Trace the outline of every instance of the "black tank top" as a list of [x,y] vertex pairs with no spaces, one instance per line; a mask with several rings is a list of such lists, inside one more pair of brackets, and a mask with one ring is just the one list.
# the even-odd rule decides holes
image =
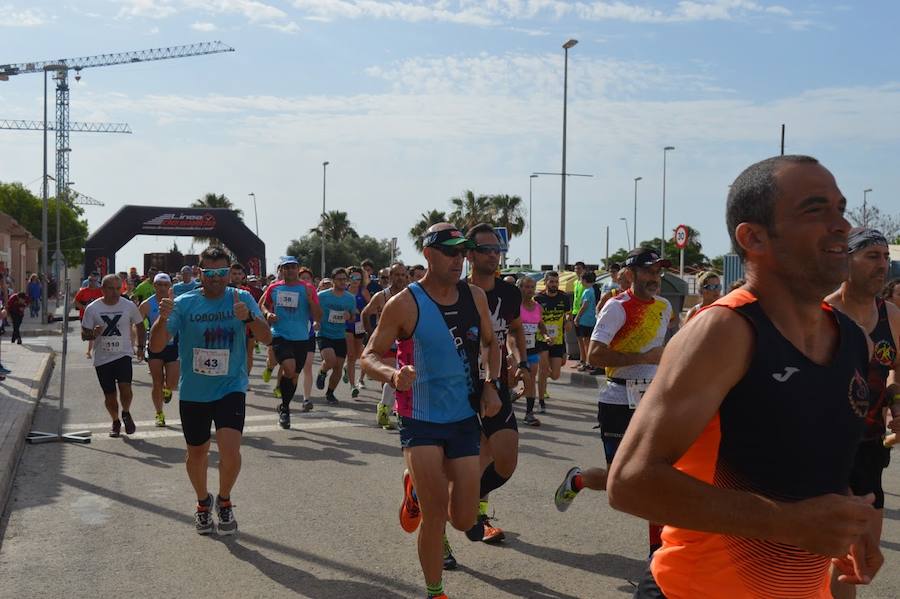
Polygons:
[[464,279],[457,282],[458,299],[453,305],[447,306],[432,300],[442,315],[459,355],[467,370],[469,385],[469,399],[473,408],[478,413],[481,393],[481,379],[478,367],[480,354],[480,318],[469,284]]
[[869,390],[865,376],[869,360],[867,343],[863,331],[847,316],[825,304],[822,309],[832,316],[839,333],[839,343],[830,364],[822,366],[811,361],[780,333],[751,294],[741,289],[716,303],[731,308],[751,322],[756,334],[755,350],[747,373],[726,396],[719,410],[721,436],[714,478],[716,486],[752,491],[777,500],[794,501],[830,493],[847,492],[853,459],[864,428],[864,418],[869,408]]
[[886,405],[887,378],[897,356],[897,346],[891,329],[885,302],[882,298],[876,298],[876,305],[878,313],[878,320],[876,326],[869,334],[874,346],[874,351],[869,367],[868,380],[870,404],[865,423],[864,440],[880,440],[884,435],[886,427],[884,412]]

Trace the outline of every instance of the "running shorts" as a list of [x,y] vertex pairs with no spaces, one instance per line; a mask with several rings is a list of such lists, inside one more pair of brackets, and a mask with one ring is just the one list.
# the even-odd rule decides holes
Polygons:
[[539,352],[549,352],[549,358],[564,358],[566,354],[565,344],[548,344],[548,343],[538,341],[535,349]]
[[433,423],[406,417],[399,417],[399,425],[401,444],[402,448],[411,448],[421,446],[438,446],[443,448],[445,457],[449,459],[454,459],[472,456],[478,456],[480,452],[480,431],[477,418],[473,416],[461,421],[450,423]]
[[185,441],[189,446],[201,446],[211,439],[210,429],[211,425],[215,421],[216,429],[229,428],[242,433],[244,427],[245,413],[245,393],[239,392],[232,392],[218,400],[210,402],[194,402],[181,399],[179,403],[179,410]]
[[289,340],[282,337],[273,337],[271,344],[277,362],[280,363],[286,360],[291,359],[295,360],[296,368],[297,371],[302,370],[306,361],[309,345],[307,340]]
[[890,448],[884,447],[880,439],[863,441],[858,445],[850,477],[850,488],[854,495],[866,495],[872,492],[875,496],[874,507],[879,510],[884,508],[885,494],[882,485],[882,474],[884,470],[890,463]]
[[148,351],[148,360],[161,360],[165,363],[170,363],[179,359],[178,345],[168,345],[160,352],[156,352]]
[[505,385],[501,385],[500,390],[498,394],[501,401],[501,407],[498,413],[491,417],[485,417],[481,419],[481,429],[485,437],[489,439],[492,435],[501,430],[508,429],[518,431],[516,418],[512,406],[509,388]]
[[590,338],[593,331],[593,327],[580,325],[576,325],[576,336],[580,338],[586,338],[584,337]]
[[130,356],[124,356],[111,362],[95,367],[96,374],[101,388],[105,394],[111,394],[115,392],[117,388],[117,384],[132,384],[132,364]]
[[634,412],[628,405],[611,404],[599,402],[598,407],[598,419],[607,465],[611,464]]
[[332,349],[338,358],[346,358],[347,354],[347,343],[345,338],[339,339],[331,339],[324,337],[318,337],[317,340],[319,350]]

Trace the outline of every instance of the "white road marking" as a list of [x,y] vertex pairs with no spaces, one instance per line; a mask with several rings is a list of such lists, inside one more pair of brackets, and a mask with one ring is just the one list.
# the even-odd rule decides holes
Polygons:
[[[317,422],[292,423],[291,429],[283,429],[277,424],[249,426],[244,427],[244,437],[251,433],[292,432],[302,432],[306,430],[324,429],[346,427],[362,427],[366,424],[354,422],[346,422],[331,420],[321,420]],[[126,435],[123,430],[122,436],[131,439],[149,439],[173,437],[183,437],[183,433],[180,428],[176,429],[168,428],[155,428],[145,431],[138,431],[131,435]],[[109,424],[104,429],[92,435],[92,440],[116,440],[107,435]]]

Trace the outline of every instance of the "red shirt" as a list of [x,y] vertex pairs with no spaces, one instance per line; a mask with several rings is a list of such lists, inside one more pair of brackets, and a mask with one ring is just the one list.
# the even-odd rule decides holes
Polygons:
[[79,289],[73,300],[83,305],[79,309],[79,320],[83,317],[85,307],[93,301],[102,297],[102,290],[98,287],[86,287]]

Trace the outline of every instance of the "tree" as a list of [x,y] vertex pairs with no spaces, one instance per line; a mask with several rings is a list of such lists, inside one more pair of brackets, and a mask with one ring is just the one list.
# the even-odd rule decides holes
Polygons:
[[866,210],[865,219],[863,213],[863,207],[861,206],[851,209],[846,212],[846,218],[853,226],[858,227],[866,226],[869,228],[879,230],[889,241],[900,237],[900,215],[892,215],[882,212],[876,205],[868,204]]
[[[710,259],[702,253],[702,245],[700,241],[700,232],[688,226],[689,236],[688,244],[685,248],[685,268],[710,268]],[[679,265],[679,250],[674,241],[674,228],[672,238],[666,242],[666,258],[672,261],[673,265]],[[621,248],[615,253],[610,255],[609,262],[623,263],[629,250]],[[639,246],[659,251],[660,247],[660,237],[647,241],[640,242]]]
[[450,199],[453,209],[449,216],[449,222],[453,223],[463,232],[476,225],[483,222],[493,223],[494,212],[490,197],[482,195],[476,197],[472,190],[466,190],[461,197],[455,197]]
[[[42,199],[34,195],[20,183],[0,183],[0,211],[13,217],[36,238],[42,239]],[[60,208],[60,239],[61,247],[67,263],[71,265],[82,264],[84,256],[83,250],[88,234],[88,225],[86,220],[82,218],[84,212],[81,207],[62,202]],[[56,214],[57,204],[55,198],[50,198],[48,202],[48,262],[52,261],[52,254],[55,250],[56,228]]]
[[[363,259],[370,258],[376,266],[388,265],[391,258],[391,247],[390,240],[384,239],[377,239],[366,235],[332,240],[326,238],[325,253],[327,271],[340,266],[359,265]],[[295,256],[301,264],[306,265],[317,275],[321,275],[321,238],[316,230],[299,239],[292,240],[285,251],[287,255]]]
[[423,212],[420,216],[420,220],[410,229],[409,234],[410,238],[414,241],[416,248],[421,252],[423,248],[422,243],[422,237],[429,227],[435,224],[448,221],[447,216],[445,212],[436,210],[432,210],[428,212]]
[[348,218],[348,213],[341,211],[330,211],[321,217],[318,226],[310,230],[310,233],[320,234],[323,230],[326,241],[339,241],[348,238],[359,238],[358,234],[352,226]]
[[[243,210],[234,207],[232,203],[224,194],[206,193],[203,198],[198,199],[191,203],[191,207],[200,208],[223,208],[231,210],[235,213],[237,217],[243,220]],[[223,245],[219,239],[212,237],[197,236],[193,239],[200,244],[215,245]]]
[[508,232],[508,236],[510,239],[523,233],[526,225],[522,210],[523,210],[521,197],[503,194],[489,196],[492,213],[492,219],[494,227],[505,227]]

